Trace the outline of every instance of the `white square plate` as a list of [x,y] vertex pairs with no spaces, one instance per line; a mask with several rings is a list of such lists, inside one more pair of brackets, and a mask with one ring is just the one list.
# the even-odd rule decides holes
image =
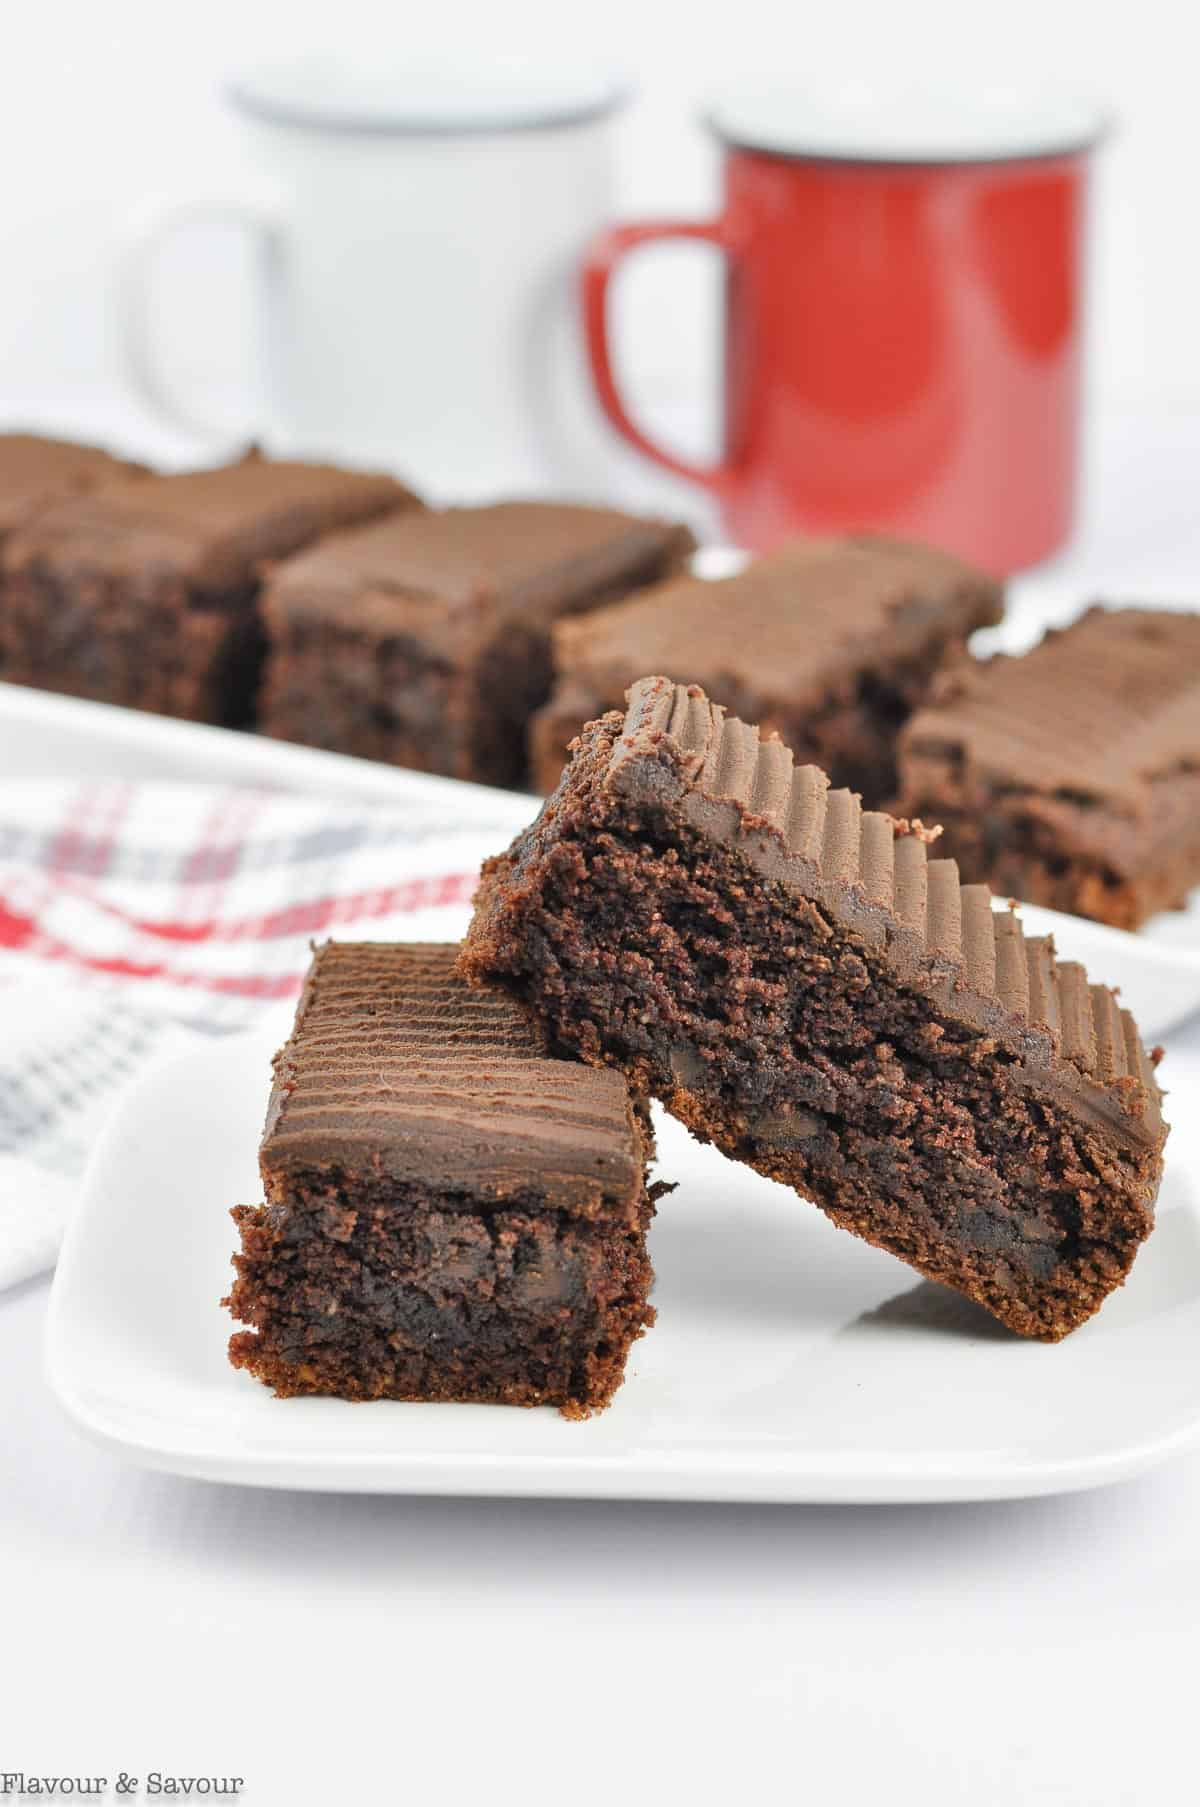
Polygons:
[[[230,1281],[231,1204],[260,1196],[255,1164],[275,1032],[204,1047],[147,1072],[99,1147],[56,1274],[48,1325],[48,1363],[53,1389],[82,1429],[133,1461],[195,1477],[265,1486],[351,1491],[767,1501],[918,1501],[1019,1496],[1085,1487],[1127,1475],[1159,1459],[1200,1431],[1200,1132],[1185,1116],[1172,1133],[1159,1223],[1127,1283],[1093,1321],[1056,1347],[1025,1343],[996,1327],[981,1311],[832,1227],[796,1196],[696,1144],[673,1122],[660,1124],[660,1175],[679,1181],[652,1229],[659,1325],[633,1349],[627,1379],[610,1410],[585,1423],[567,1423],[551,1410],[276,1399],[224,1359],[230,1320],[217,1306]],[[1166,1079],[1177,1095],[1198,1082],[1197,1061],[1179,1057]]]

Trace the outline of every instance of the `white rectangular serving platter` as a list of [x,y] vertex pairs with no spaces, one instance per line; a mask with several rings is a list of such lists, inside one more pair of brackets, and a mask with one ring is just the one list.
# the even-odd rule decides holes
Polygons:
[[[47,1363],[53,1390],[81,1429],[122,1456],[150,1467],[215,1481],[312,1490],[692,1500],[890,1502],[1014,1497],[1082,1488],[1132,1474],[1200,1435],[1200,1130],[1185,1116],[1172,1133],[1159,1222],[1125,1285],[1093,1320],[1057,1347],[1020,1341],[962,1299],[830,1226],[810,1204],[693,1142],[676,1123],[661,1121],[658,1172],[680,1188],[663,1201],[651,1235],[659,1323],[631,1352],[628,1378],[608,1411],[580,1424],[543,1409],[276,1399],[224,1358],[231,1321],[217,1306],[231,1279],[229,1206],[260,1197],[255,1160],[274,1033],[228,1040],[164,1062],[144,1076],[99,1145],[57,1269],[47,1326]],[[1185,1093],[1200,1077],[1181,1056],[1170,1083]]]

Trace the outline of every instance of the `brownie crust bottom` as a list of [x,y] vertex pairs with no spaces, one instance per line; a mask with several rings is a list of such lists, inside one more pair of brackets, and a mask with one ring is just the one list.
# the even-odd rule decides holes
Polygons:
[[532,873],[509,854],[489,862],[461,967],[475,981],[506,983],[533,1004],[564,1050],[622,1067],[635,1087],[654,1093],[698,1137],[813,1200],[837,1223],[974,1299],[1021,1335],[1056,1341],[1089,1317],[1126,1274],[1152,1223],[1162,1146],[1130,1149],[1048,1095],[1019,1085],[1014,1062],[994,1042],[940,1015],[929,1000],[897,986],[879,960],[814,905],[804,907],[721,843],[690,828],[668,809],[620,802],[601,785],[621,722],[610,716],[587,733],[568,786],[556,798],[555,836]]
[[350,1205],[335,1178],[296,1187],[287,1205],[239,1206],[231,1212],[242,1236],[234,1286],[224,1303],[249,1329],[233,1334],[229,1359],[283,1396],[333,1395],[350,1400],[448,1401],[559,1407],[566,1417],[581,1418],[606,1405],[621,1382],[628,1348],[655,1319],[647,1297],[653,1277],[644,1242],[654,1203],[647,1195],[638,1224],[596,1225],[547,1211],[536,1199],[513,1199],[511,1209],[480,1213],[461,1197],[388,1182]]

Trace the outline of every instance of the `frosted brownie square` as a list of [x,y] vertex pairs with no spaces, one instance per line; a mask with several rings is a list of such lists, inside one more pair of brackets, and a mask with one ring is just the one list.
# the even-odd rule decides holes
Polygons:
[[985,881],[997,892],[1133,930],[1158,910],[1180,906],[1200,878],[1200,615],[1175,611],[1095,608],[1021,657],[996,657],[963,674],[906,725],[899,747],[899,812],[941,824],[944,846],[970,880]]
[[451,1400],[555,1406],[575,1417],[607,1404],[621,1380],[629,1346],[653,1320],[646,1236],[657,1188],[647,1188],[650,1128],[620,1075],[549,1057],[542,1034],[510,998],[473,991],[453,974],[457,948],[440,945],[329,944],[316,951],[291,1038],[279,1055],[260,1156],[266,1203],[233,1210],[242,1241],[228,1307],[249,1328],[232,1336],[230,1359],[284,1396],[327,1393],[348,1399]]
[[427,511],[335,537],[278,569],[265,597],[265,614],[270,647],[262,713],[263,731],[284,738],[463,779],[514,787],[524,782],[526,721],[549,693],[550,626],[562,616],[586,611],[679,569],[695,545],[688,528],[610,510],[547,502],[509,502],[487,507]]
[[859,791],[870,805],[891,798],[895,784],[895,738],[903,722],[928,696],[939,673],[963,660],[968,634],[1000,619],[1004,595],[995,581],[939,550],[876,537],[801,540],[723,580],[680,579],[553,628],[554,690],[530,727],[531,763],[535,788],[547,793],[556,786],[571,740],[588,720],[622,705],[627,687],[648,670],[699,682],[710,696],[767,732],[778,732],[799,758],[821,765],[836,783]]

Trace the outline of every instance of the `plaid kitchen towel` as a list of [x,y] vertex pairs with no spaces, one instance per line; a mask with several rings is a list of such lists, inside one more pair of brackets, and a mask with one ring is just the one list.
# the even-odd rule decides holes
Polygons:
[[480,860],[508,840],[515,824],[511,799],[480,800],[475,817],[446,828],[444,803],[437,797],[388,808],[260,790],[192,785],[31,781],[0,786],[0,1288],[52,1265],[88,1151],[122,1091],[147,1062],[197,1037],[252,1027],[274,1010],[284,1030],[314,939],[456,939],[463,933]]

